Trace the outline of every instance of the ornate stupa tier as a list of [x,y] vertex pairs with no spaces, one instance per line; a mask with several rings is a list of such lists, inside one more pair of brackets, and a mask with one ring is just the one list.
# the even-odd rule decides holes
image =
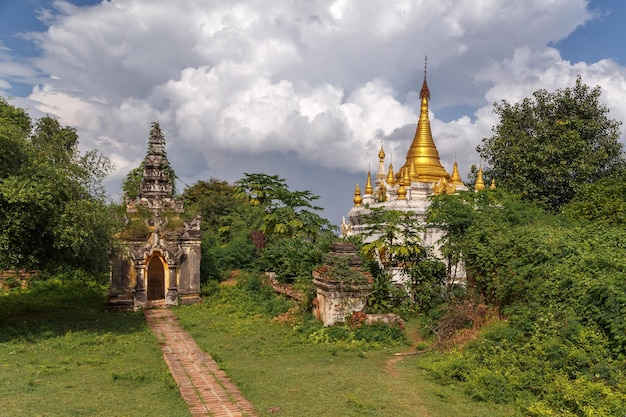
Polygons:
[[164,199],[173,197],[173,179],[170,174],[171,170],[165,152],[165,140],[160,128],[159,124],[155,122],[152,126],[148,146],[148,151],[144,160],[144,170],[139,195],[144,198],[151,199]]

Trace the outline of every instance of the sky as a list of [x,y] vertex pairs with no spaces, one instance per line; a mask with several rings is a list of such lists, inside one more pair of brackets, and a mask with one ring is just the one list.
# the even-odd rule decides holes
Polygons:
[[27,109],[34,119],[50,114],[78,131],[81,151],[97,149],[110,158],[117,168],[104,182],[113,201],[121,201],[121,179],[145,157],[151,122],[158,121],[166,137],[168,159],[179,177],[178,190],[212,177],[232,183],[248,173],[263,173],[284,178],[291,190],[308,190],[320,197],[321,215],[338,225],[351,208],[355,184],[364,185],[368,170],[376,174],[381,140],[389,162],[400,168],[415,133],[426,55],[432,133],[444,166],[450,173],[455,159],[465,180],[472,164],[481,164],[476,148],[498,122],[492,110],[494,101],[518,102],[539,89],[554,90],[574,85],[577,75],[587,84],[602,87],[602,100],[610,109],[610,117],[626,122],[626,25],[626,2],[604,0],[107,0],[0,0],[0,96],[11,97],[11,104]]

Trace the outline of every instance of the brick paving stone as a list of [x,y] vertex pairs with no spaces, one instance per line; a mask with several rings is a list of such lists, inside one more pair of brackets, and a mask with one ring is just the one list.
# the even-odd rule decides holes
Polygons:
[[181,326],[173,313],[167,309],[152,309],[143,311],[147,321],[160,343],[164,359],[169,368],[172,375],[178,386],[183,398],[187,403],[193,417],[211,416],[216,417],[256,417],[254,408],[212,358],[206,353],[202,351],[191,337]]

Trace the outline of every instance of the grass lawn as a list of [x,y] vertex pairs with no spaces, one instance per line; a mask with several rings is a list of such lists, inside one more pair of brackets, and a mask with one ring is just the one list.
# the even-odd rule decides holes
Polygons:
[[[207,298],[203,304],[181,307],[173,310],[202,348],[212,355],[253,404],[260,416],[433,416],[517,416],[512,408],[471,401],[457,386],[437,384],[424,369],[436,363],[439,354],[397,357],[392,354],[411,349],[406,343],[399,342],[392,345],[354,341],[329,343],[327,331],[306,323],[301,326],[273,321],[271,317],[286,304],[277,298],[254,300],[235,287],[217,293],[230,295]],[[30,289],[0,292],[0,416],[24,417],[45,416],[142,416],[174,417],[191,415],[163,361],[158,344],[141,313],[104,313],[104,287],[75,280],[36,282]]]
[[58,416],[190,416],[188,409],[166,367],[157,342],[146,323],[142,313],[104,313],[105,290],[101,286],[69,280],[35,283],[31,289],[0,292],[0,415],[13,417]]
[[204,304],[175,308],[175,313],[200,346],[214,358],[253,404],[260,416],[391,416],[395,417],[410,416],[490,416],[517,416],[512,408],[472,401],[458,386],[437,384],[424,369],[430,367],[440,354],[433,353],[421,356],[394,356],[395,352],[410,351],[408,344],[400,343],[392,347],[373,346],[356,343],[325,343],[322,331],[309,338],[296,326],[272,321],[271,317],[250,307],[251,300],[237,301],[235,291],[228,297],[207,299]]

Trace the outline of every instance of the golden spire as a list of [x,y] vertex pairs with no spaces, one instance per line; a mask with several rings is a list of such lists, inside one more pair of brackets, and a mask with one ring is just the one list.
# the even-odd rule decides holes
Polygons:
[[482,166],[480,166],[478,171],[476,180],[475,185],[475,191],[479,191],[484,190],[485,186],[483,179],[483,177]]
[[408,175],[409,180],[412,181],[418,181],[419,179],[419,175],[416,170],[414,162],[414,160],[411,160],[409,164]]
[[413,141],[407,154],[406,167],[410,167],[411,160],[415,165],[415,169],[421,181],[428,182],[438,182],[445,174],[445,170],[440,161],[439,155],[432,137],[428,112],[428,102],[430,98],[430,94],[427,83],[426,74],[426,62],[425,60],[424,77],[423,85],[420,92],[421,103],[420,114],[416,131]]
[[398,189],[397,192],[397,199],[400,200],[406,200],[407,192],[405,185],[407,186],[410,185],[410,181],[408,178],[407,171],[405,170],[399,184],[400,184]]
[[495,190],[496,188],[495,180],[493,177],[491,183],[490,188],[491,190]]
[[397,200],[406,200],[407,191],[405,187],[401,183],[398,189],[397,194]]
[[353,201],[356,207],[360,206],[362,202],[361,191],[359,186],[357,182],[354,193],[354,197]]
[[[380,145],[380,150],[378,154],[379,160],[379,166],[375,182],[377,186],[377,188],[380,188],[385,180],[385,169],[384,165],[385,153],[383,149],[383,143],[381,140]],[[381,190],[377,190],[378,192]]]
[[400,181],[401,185],[402,185],[405,187],[410,186],[411,182],[409,175],[409,173],[407,169],[405,169],[402,171],[402,175]]
[[393,186],[394,186],[396,182],[394,176],[392,163],[390,163],[386,181],[388,185]]
[[456,159],[453,166],[453,171],[450,179],[450,183],[455,186],[463,186],[463,183],[460,175],[458,169],[458,165],[456,161]]
[[379,150],[378,156],[380,161],[383,162],[385,158],[385,153],[383,149],[383,143],[381,140],[380,152]]
[[365,195],[372,195],[373,193],[373,188],[371,180],[371,174],[372,173],[368,172],[366,185],[365,188]]

